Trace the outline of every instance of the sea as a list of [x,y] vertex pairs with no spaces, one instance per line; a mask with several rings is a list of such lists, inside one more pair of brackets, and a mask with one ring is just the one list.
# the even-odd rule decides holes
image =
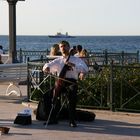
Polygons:
[[[136,53],[134,52],[140,51],[140,36],[76,36],[73,38],[51,38],[47,36],[29,36],[23,35],[25,36],[17,36],[16,41],[16,47],[18,51],[21,48],[23,50],[45,51],[44,50],[50,49],[53,44],[58,43],[63,40],[67,40],[70,43],[71,47],[78,45],[82,45],[83,48],[89,50],[87,51],[101,52],[106,50],[109,52],[123,52],[121,51],[128,52]],[[8,50],[9,48],[9,37],[5,35],[0,35],[0,45],[2,45],[4,50]]]

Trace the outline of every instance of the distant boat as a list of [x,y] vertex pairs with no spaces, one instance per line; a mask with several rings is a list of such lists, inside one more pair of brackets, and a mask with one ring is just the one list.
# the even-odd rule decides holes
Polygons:
[[62,34],[61,32],[57,32],[57,34],[55,35],[47,35],[51,38],[74,38],[74,36],[72,36],[68,35],[68,32],[65,33],[67,34]]

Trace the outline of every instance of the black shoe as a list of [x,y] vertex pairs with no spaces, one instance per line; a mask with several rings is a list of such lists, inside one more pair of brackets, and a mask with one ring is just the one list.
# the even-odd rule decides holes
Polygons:
[[77,127],[77,124],[73,121],[74,122],[70,122],[69,125],[71,127]]

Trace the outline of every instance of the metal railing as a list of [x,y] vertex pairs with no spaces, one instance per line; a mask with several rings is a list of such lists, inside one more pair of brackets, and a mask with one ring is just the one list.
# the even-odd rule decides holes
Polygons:
[[[135,111],[140,112],[140,82],[139,84],[140,78],[140,68],[139,64],[135,65],[117,65],[113,63],[109,65],[101,65],[99,66],[100,70],[95,69],[94,63],[93,63],[89,65],[90,70],[89,72],[83,81],[79,81],[78,85],[79,85],[78,95],[79,97],[78,106],[80,107],[93,108],[108,109],[114,111],[120,110],[125,111]],[[28,78],[29,76],[28,83],[28,99],[34,101],[33,96],[36,94],[43,94],[48,90],[54,86],[54,82],[57,77],[53,75],[46,75],[42,72],[42,68],[44,64],[44,63],[50,61],[47,59],[43,59],[36,62],[28,62]]]
[[[138,51],[134,53],[127,53],[123,51],[121,52],[109,52],[106,50],[102,52],[91,52],[90,50],[89,54],[88,59],[92,61],[94,60],[95,61],[99,63],[100,64],[106,64],[104,65],[110,64],[113,60],[115,64],[123,64],[138,63],[139,61],[139,51]],[[21,50],[17,50],[17,58],[20,63],[24,62],[25,64],[27,61],[28,56],[30,59],[31,60],[40,59],[41,56],[46,59],[47,57],[48,59],[49,51],[48,49],[43,51],[37,51],[25,50],[19,49]],[[7,52],[9,51],[5,50],[6,53],[9,53]]]

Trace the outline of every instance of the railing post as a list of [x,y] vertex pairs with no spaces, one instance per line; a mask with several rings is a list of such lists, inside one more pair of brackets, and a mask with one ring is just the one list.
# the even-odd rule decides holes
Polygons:
[[139,51],[137,51],[137,63],[139,63]]
[[47,55],[49,55],[49,50],[47,49],[46,53],[47,51]]
[[106,49],[105,51],[105,63],[107,66],[108,62],[108,53]]
[[43,55],[41,55],[40,59],[43,64]]
[[111,62],[110,67],[110,109],[113,111],[115,111],[115,107],[114,104],[115,106],[114,102],[114,98],[113,95],[114,97],[113,92],[113,62]]
[[122,101],[123,89],[123,81],[124,77],[123,73],[124,69],[124,66],[121,66],[121,82],[120,80],[121,84],[120,89],[121,87],[120,92],[120,107],[122,105],[123,99]]
[[21,64],[23,61],[22,50],[20,47],[19,54],[19,60]]
[[29,66],[30,68],[29,63],[29,56],[27,59],[27,98],[29,102],[30,97],[31,87],[31,82],[30,73]]
[[25,54],[24,57],[24,62],[26,63],[27,62],[27,58],[28,58]]
[[[42,69],[41,67],[39,74],[39,83],[41,83],[42,82],[44,78],[44,74],[42,70]],[[44,84],[41,84],[40,87],[43,91],[44,88]],[[41,57],[40,60],[41,58],[41,63],[43,63],[43,55],[41,55]]]
[[122,51],[122,57],[121,64],[124,65],[124,51]]

